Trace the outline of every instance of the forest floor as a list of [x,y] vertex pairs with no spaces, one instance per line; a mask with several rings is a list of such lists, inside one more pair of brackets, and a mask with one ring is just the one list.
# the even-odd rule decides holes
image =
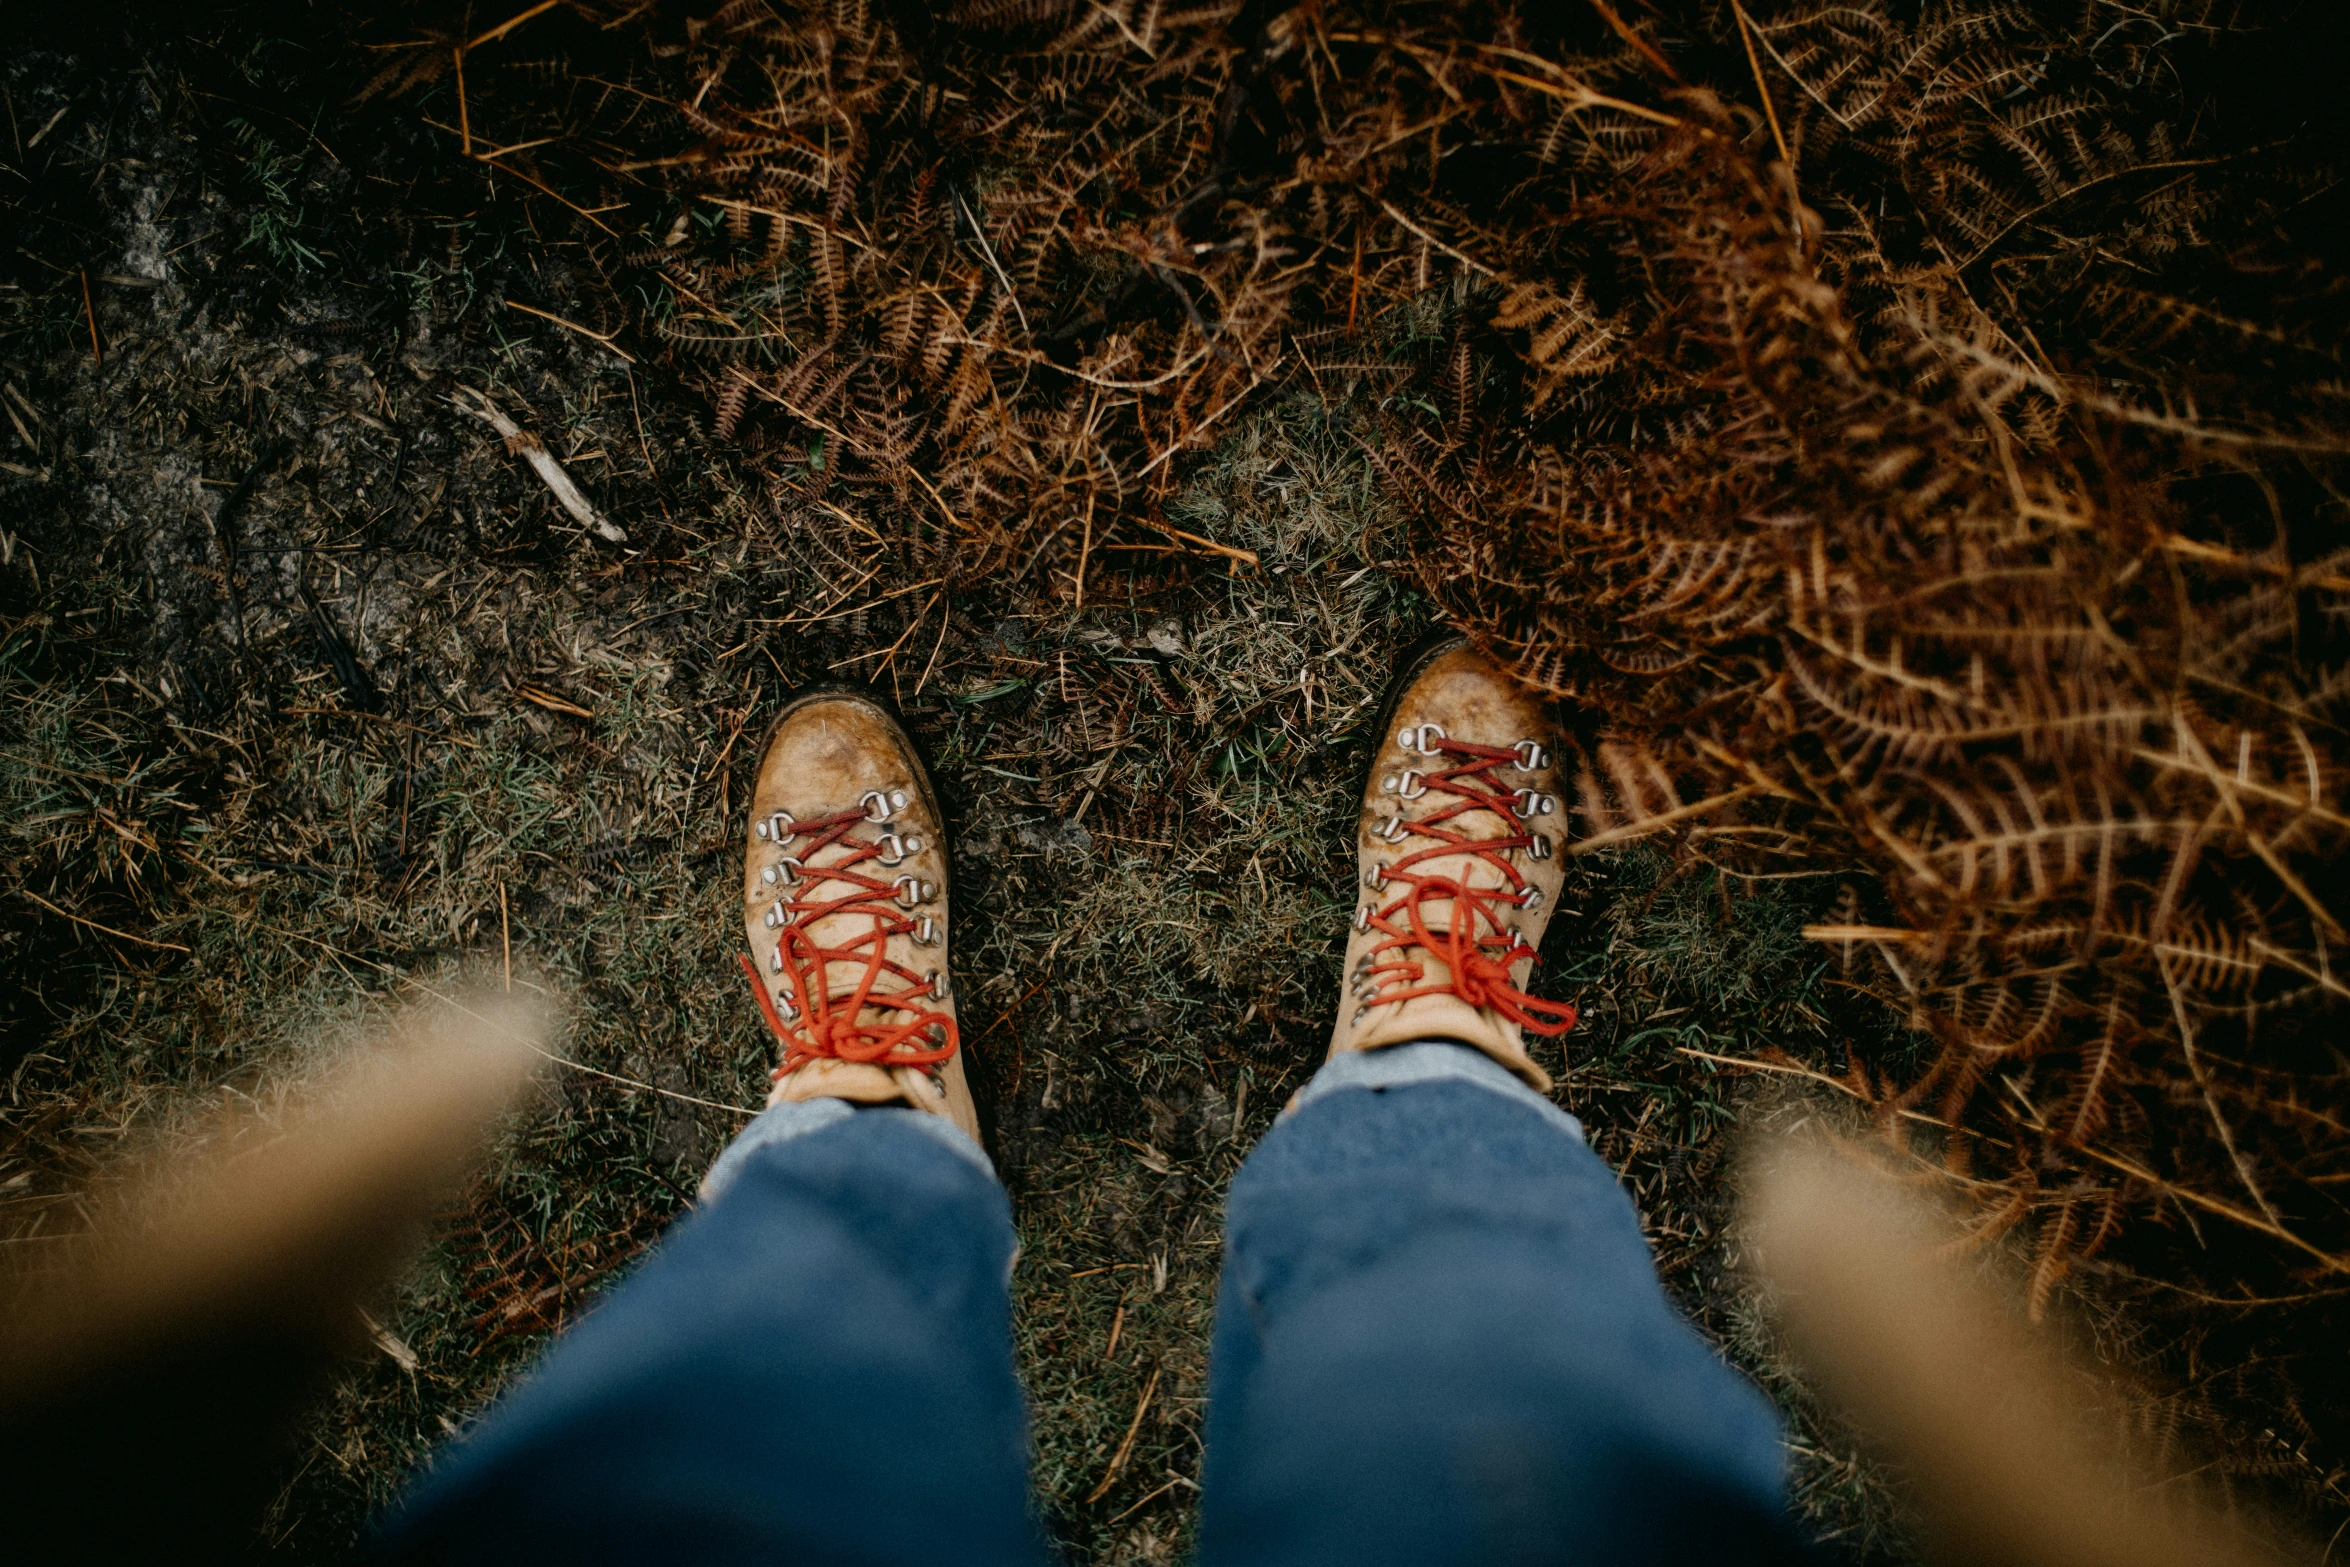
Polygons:
[[[1183,525],[1259,561],[1217,561],[1099,603],[1019,582],[948,594],[857,537],[788,534],[756,503],[772,467],[708,439],[702,404],[661,368],[575,329],[574,262],[505,184],[411,108],[349,105],[365,67],[332,38],[267,35],[240,11],[141,41],[62,35],[9,51],[0,146],[0,398],[0,810],[0,969],[0,1231],[20,1249],[71,1230],[78,1182],[153,1119],[299,1065],[323,1035],[484,963],[568,998],[567,1071],[547,1104],[519,1121],[292,1452],[262,1543],[286,1559],[339,1559],[365,1515],[660,1235],[719,1146],[761,1100],[771,1045],[733,967],[741,801],[767,717],[801,681],[854,674],[890,689],[931,755],[953,825],[965,1032],[1024,1245],[1013,1288],[1044,1511],[1075,1562],[1161,1562],[1188,1554],[1222,1200],[1231,1171],[1318,1060],[1338,991],[1361,739],[1396,655],[1427,627],[1345,414],[1309,399],[1264,406],[1189,469]],[[1799,1503],[1858,1559],[1901,1555],[1882,1489],[1793,1394],[1740,1274],[1727,1189],[1733,1128],[1762,1080],[1719,1064],[1779,1045],[1826,1057],[1892,1027],[1799,934],[1824,889],[1744,894],[1638,850],[1578,859],[1544,954],[1543,985],[1580,1006],[1557,1091],[1636,1198],[1668,1285],[1706,1334],[1790,1404]],[[458,395],[471,388],[540,437],[627,541],[582,528]],[[822,491],[821,449],[797,454],[794,481]]]

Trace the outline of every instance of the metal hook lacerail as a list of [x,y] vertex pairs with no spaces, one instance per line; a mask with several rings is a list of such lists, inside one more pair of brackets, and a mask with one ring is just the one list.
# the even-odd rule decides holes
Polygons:
[[1515,791],[1512,796],[1512,811],[1523,821],[1536,815],[1549,814],[1556,809],[1556,797],[1537,791],[1529,786]]
[[924,915],[917,920],[912,939],[916,945],[927,946],[937,945],[939,939],[937,923],[932,916]]
[[1399,748],[1425,756],[1435,755],[1437,742],[1446,738],[1446,731],[1439,725],[1432,722],[1423,722],[1405,728],[1398,733],[1397,740]]
[[753,825],[755,836],[761,840],[781,843],[789,841],[796,833],[796,819],[789,811],[777,810]]
[[1406,769],[1398,778],[1396,792],[1399,798],[1408,800],[1419,798],[1427,792],[1427,783],[1424,775],[1416,769]]
[[1539,770],[1549,765],[1549,754],[1537,740],[1527,739],[1519,742],[1513,747],[1515,764],[1518,770],[1530,772]]
[[907,908],[913,908],[935,896],[935,885],[910,874],[897,877],[893,884],[899,904]]
[[888,823],[894,814],[890,797],[876,788],[865,792],[860,798],[859,803],[866,821],[877,824]]
[[883,865],[892,866],[899,864],[911,853],[920,851],[920,838],[909,836],[902,837],[894,832],[882,834],[877,841],[878,857]]

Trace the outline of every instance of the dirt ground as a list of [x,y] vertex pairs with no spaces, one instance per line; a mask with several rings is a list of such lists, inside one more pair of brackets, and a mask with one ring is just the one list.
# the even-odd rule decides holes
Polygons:
[[[5,791],[0,1231],[21,1258],[74,1226],[77,1182],[161,1121],[303,1065],[345,1023],[484,967],[568,997],[567,1070],[457,1209],[291,1452],[261,1543],[285,1559],[337,1560],[370,1510],[653,1242],[762,1094],[770,1044],[732,966],[740,802],[766,718],[801,681],[853,674],[892,691],[930,753],[953,821],[966,1037],[1024,1243],[1014,1291],[1043,1509],[1075,1562],[1172,1562],[1189,1544],[1222,1197],[1230,1173],[1317,1060],[1337,994],[1360,739],[1395,656],[1427,623],[1341,412],[1308,400],[1264,407],[1189,471],[1184,526],[1260,557],[1258,569],[1201,564],[1134,594],[1079,606],[1019,584],[955,595],[821,510],[779,525],[752,504],[774,468],[706,438],[706,411],[664,371],[550,317],[585,320],[566,246],[536,234],[523,201],[410,108],[348,105],[364,69],[310,12],[278,8],[123,35],[59,20],[7,57],[0,185],[10,243],[0,262],[0,791]],[[1730,1131],[1757,1082],[1705,1059],[1780,1047],[1827,1064],[1893,1030],[1799,934],[1833,885],[1746,895],[1639,851],[1578,862],[1545,952],[1544,985],[1582,1008],[1558,1091],[1638,1198],[1668,1284],[1725,1352],[1789,1401],[1800,1503],[1856,1559],[1901,1556],[1881,1486],[1816,1421],[1775,1366],[1726,1229]],[[470,388],[541,438],[626,542],[584,528],[458,395]],[[821,450],[793,454],[795,480],[822,490]]]

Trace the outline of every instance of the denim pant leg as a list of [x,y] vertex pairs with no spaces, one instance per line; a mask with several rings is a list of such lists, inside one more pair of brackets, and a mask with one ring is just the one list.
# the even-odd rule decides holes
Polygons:
[[1028,1437],[1010,1339],[1008,1279],[1015,1246],[1006,1197],[979,1150],[940,1117],[820,1101],[778,1106],[754,1121],[714,1166],[701,1208],[678,1224],[643,1267],[554,1345],[545,1362],[424,1474],[380,1526],[375,1553],[399,1562],[591,1563],[1042,1564],[1047,1554],[1028,1504]]
[[1466,1046],[1429,1042],[1336,1059],[1315,1078],[1234,1179],[1211,1366],[1200,1556],[1205,1567],[1263,1563],[1438,1567],[1448,1564],[1737,1562],[1791,1557],[1779,1426],[1770,1405],[1685,1325],[1664,1296],[1630,1202],[1569,1117]]

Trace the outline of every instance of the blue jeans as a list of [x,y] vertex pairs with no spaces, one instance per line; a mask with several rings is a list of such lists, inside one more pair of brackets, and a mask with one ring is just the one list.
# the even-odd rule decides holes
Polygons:
[[[1662,1293],[1631,1205],[1572,1119],[1467,1047],[1428,1043],[1339,1058],[1320,1072],[1234,1178],[1211,1366],[1199,1554],[1202,1564],[1471,1564],[1774,1561],[1796,1551],[1783,1511],[1783,1456],[1774,1412],[1679,1319]],[[720,1157],[700,1206],[383,1520],[374,1544],[388,1560],[530,1563],[1042,1564],[1052,1557],[1028,1502],[1026,1413],[1013,1364],[1008,1287],[1015,1246],[1007,1199],[981,1152],[941,1117],[817,1102],[769,1109]]]

